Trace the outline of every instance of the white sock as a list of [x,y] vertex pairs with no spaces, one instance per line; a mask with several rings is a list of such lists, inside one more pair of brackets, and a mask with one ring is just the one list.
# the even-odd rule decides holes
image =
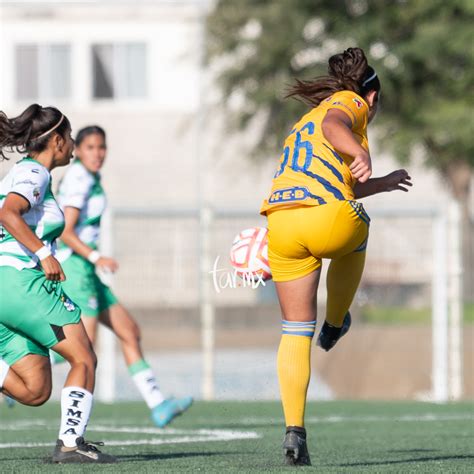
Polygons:
[[147,363],[143,359],[127,367],[128,368],[134,382],[143,398],[150,409],[152,409],[164,401],[165,398],[159,388],[153,371]]
[[64,445],[68,447],[72,447],[76,446],[76,439],[84,435],[89,419],[93,402],[93,394],[81,387],[68,386],[63,388],[61,395],[61,422],[59,434],[59,439],[63,441]]
[[8,373],[10,367],[4,360],[0,359],[0,390],[2,389],[4,382]]

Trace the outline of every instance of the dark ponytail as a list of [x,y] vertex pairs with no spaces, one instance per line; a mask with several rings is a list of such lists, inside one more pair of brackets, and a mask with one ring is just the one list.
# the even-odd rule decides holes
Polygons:
[[315,108],[322,101],[336,92],[346,90],[352,91],[362,96],[366,95],[371,90],[380,91],[380,83],[373,68],[368,65],[367,59],[362,49],[358,48],[349,48],[342,53],[331,56],[328,62],[328,76],[321,76],[309,81],[296,79],[295,84],[289,88],[286,98],[294,97]]
[[[32,104],[18,116],[13,118],[8,118],[4,112],[0,111],[0,159],[8,159],[5,153],[15,150],[20,153],[39,153],[45,150],[49,141],[54,132],[65,138],[66,132],[71,129],[69,120],[57,109],[53,107],[43,107],[37,104]],[[50,133],[44,133],[56,126],[59,125]]]

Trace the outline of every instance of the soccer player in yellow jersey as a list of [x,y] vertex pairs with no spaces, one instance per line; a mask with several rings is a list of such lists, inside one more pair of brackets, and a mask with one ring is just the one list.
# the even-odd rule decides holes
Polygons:
[[269,196],[263,204],[260,212],[268,217],[269,261],[275,283],[283,317],[282,337],[278,353],[278,373],[286,426],[286,434],[283,446],[286,463],[292,465],[310,465],[304,422],[306,395],[310,377],[310,361],[311,345],[316,323],[316,297],[320,274],[322,257],[331,260],[327,277],[327,314],[316,344],[328,352],[348,330],[351,322],[349,309],[360,281],[364,266],[370,219],[362,206],[355,199],[396,189],[406,191],[412,180],[405,170],[397,170],[384,177],[369,179],[372,172],[367,136],[367,126],[376,114],[380,91],[379,79],[360,48],[350,48],[329,58],[328,75],[309,81],[297,80],[287,96],[300,99],[313,108],[295,124],[286,140]]

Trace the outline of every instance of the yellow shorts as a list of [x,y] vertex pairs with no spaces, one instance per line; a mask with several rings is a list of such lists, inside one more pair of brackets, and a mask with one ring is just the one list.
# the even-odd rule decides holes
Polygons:
[[323,205],[290,207],[273,211],[268,213],[269,262],[274,281],[290,281],[305,276],[320,267],[322,258],[334,259],[358,251],[365,251],[367,243],[370,219],[366,213],[361,203],[354,201],[335,201]]

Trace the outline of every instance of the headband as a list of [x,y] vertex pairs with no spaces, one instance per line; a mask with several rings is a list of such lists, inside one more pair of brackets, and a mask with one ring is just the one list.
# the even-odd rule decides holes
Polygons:
[[60,126],[64,119],[64,115],[61,115],[61,117],[57,124],[52,127],[52,128],[38,136],[33,139],[33,140],[37,140],[46,136],[52,132]]
[[377,77],[377,75],[375,71],[374,72],[374,73],[362,83],[362,87],[364,87],[371,81]]

